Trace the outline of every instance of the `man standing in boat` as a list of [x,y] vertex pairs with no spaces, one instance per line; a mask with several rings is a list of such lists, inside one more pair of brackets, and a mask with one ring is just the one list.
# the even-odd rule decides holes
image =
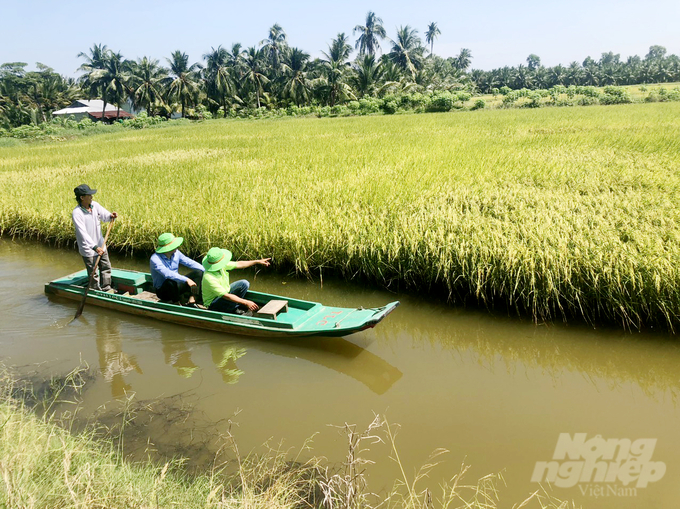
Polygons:
[[[88,273],[91,289],[102,291],[111,291],[111,266],[108,254],[101,231],[101,222],[109,222],[117,218],[117,213],[108,211],[97,202],[93,200],[93,195],[98,191],[85,184],[81,184],[73,190],[78,204],[72,213],[72,219],[75,229],[77,243],[79,251],[84,261]],[[94,266],[98,255],[100,255],[98,267]]]
[[255,303],[244,298],[249,288],[249,282],[244,279],[230,284],[228,271],[234,269],[242,269],[257,265],[269,266],[271,258],[246,261],[232,261],[232,254],[229,250],[212,247],[202,261],[205,272],[202,292],[204,305],[210,310],[228,313],[237,313],[242,314],[257,311],[260,307]]
[[[183,243],[183,237],[176,237],[171,233],[165,233],[159,236],[156,251],[150,258],[150,270],[156,294],[162,302],[179,303],[182,297],[187,298],[186,306],[196,307],[195,295],[200,295],[201,285],[204,269],[202,265],[188,257],[178,250],[179,246]],[[180,264],[192,270],[187,276],[180,274],[179,269]]]

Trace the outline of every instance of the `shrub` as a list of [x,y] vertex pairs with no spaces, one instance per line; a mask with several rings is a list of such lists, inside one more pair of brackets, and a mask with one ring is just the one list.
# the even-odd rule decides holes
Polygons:
[[597,97],[583,96],[576,101],[576,104],[580,106],[595,105],[599,104],[599,101]]
[[355,101],[350,101],[347,105],[347,106],[351,113],[356,114],[358,114],[361,106],[359,102],[360,101],[353,100]]
[[379,113],[382,101],[372,98],[363,98],[359,100],[361,114],[366,115],[364,114]]
[[604,90],[604,94],[600,99],[600,103],[606,105],[615,104],[619,104],[632,103],[632,99],[630,95],[626,90],[621,87],[607,86]]
[[507,86],[504,86],[500,88],[500,93],[505,96],[506,96],[513,91]]
[[386,100],[388,99],[384,100],[382,105],[381,108],[385,114],[395,114],[398,109],[398,105],[396,101],[397,100],[391,99],[393,100]]
[[484,100],[482,99],[477,99],[471,109],[472,110],[484,109],[486,105]]
[[448,92],[441,92],[432,96],[432,97],[426,107],[426,110],[430,112],[447,112],[453,109],[455,100],[454,96]]
[[347,116],[351,113],[347,106],[343,105],[336,105],[332,107],[331,108],[330,115],[333,116]]
[[458,92],[457,95],[457,100],[463,102],[463,103],[469,101],[471,98],[472,97],[470,93],[464,92]]
[[84,130],[89,129],[93,127],[94,123],[91,119],[87,118],[83,118],[79,123],[78,121],[77,128],[80,130]]

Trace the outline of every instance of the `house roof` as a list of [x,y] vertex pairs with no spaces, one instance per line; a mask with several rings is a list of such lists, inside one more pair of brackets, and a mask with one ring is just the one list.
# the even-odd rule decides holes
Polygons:
[[[109,110],[108,111],[108,107],[104,114],[104,118],[108,119],[125,118],[133,118],[133,115],[123,110],[118,111],[117,109]],[[89,111],[88,114],[92,117],[98,119],[102,119],[102,111],[100,110],[98,111]]]
[[[67,115],[83,113],[88,113],[96,111],[100,112],[99,118],[101,117],[101,113],[104,106],[103,100],[96,99],[94,100],[87,100],[81,99],[73,102],[69,107],[53,112],[53,115]],[[112,111],[116,112],[117,106],[107,103],[106,108],[106,112]]]

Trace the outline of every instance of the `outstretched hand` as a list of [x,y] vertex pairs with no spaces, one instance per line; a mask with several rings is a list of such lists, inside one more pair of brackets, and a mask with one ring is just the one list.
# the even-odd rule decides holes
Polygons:
[[266,266],[270,266],[270,262],[271,258],[265,258],[267,259],[263,259],[257,260],[257,262],[258,264]]

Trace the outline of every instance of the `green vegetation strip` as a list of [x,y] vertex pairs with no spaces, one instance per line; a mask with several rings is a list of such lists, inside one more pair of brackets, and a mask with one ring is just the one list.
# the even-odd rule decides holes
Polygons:
[[115,247],[151,253],[157,235],[168,230],[185,237],[187,252],[196,255],[215,245],[231,248],[237,257],[272,256],[276,265],[308,273],[330,269],[346,277],[363,276],[385,287],[414,290],[426,296],[433,289],[446,291],[454,302],[471,300],[490,305],[501,304],[544,320],[578,315],[592,321],[612,321],[626,326],[659,325],[675,328],[680,324],[680,103],[657,103],[605,107],[485,111],[455,115],[444,114],[246,121],[216,120],[152,130],[129,131],[66,142],[0,147],[0,233],[71,242],[74,236],[70,222],[74,187],[83,181],[100,190],[97,200],[122,216],[112,236]]

